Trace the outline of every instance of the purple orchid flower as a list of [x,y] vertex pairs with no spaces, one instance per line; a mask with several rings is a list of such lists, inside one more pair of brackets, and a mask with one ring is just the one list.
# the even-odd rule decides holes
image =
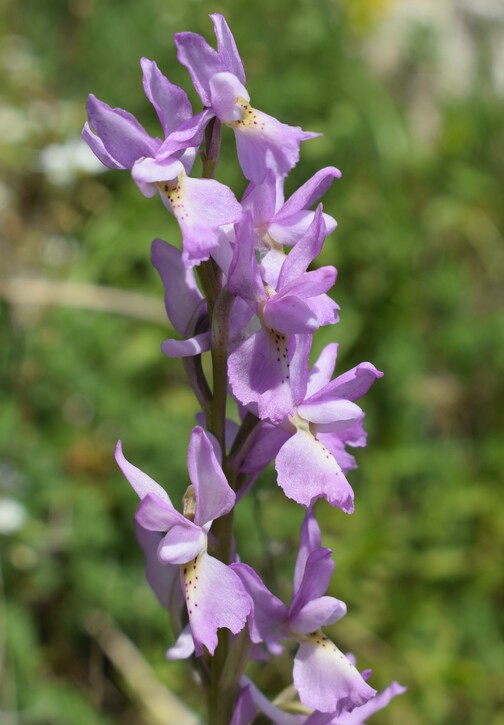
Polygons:
[[298,163],[300,142],[320,135],[307,132],[298,127],[289,126],[250,106],[250,97],[244,85],[246,81],[243,65],[232,34],[223,16],[219,14],[212,14],[212,19],[217,40],[217,50],[213,49],[201,35],[188,32],[179,33],[174,36],[179,60],[189,71],[194,85],[205,107],[224,124],[232,128],[235,134],[238,158],[245,177],[258,183],[262,181],[268,169],[272,169],[277,176],[284,176]]
[[214,447],[201,427],[197,426],[193,429],[189,446],[188,461],[189,476],[192,484],[184,497],[184,514],[177,512],[165,490],[151,478],[127,461],[123,454],[120,441],[116,448],[116,459],[120,469],[141,499],[135,518],[138,525],[148,531],[164,533],[157,548],[157,555],[161,563],[180,567],[181,579],[196,656],[203,654],[203,644],[213,656],[217,643],[217,630],[223,626],[236,635],[244,626],[252,605],[238,575],[230,568],[207,552],[209,530],[214,519],[231,511],[235,502],[235,494],[229,486],[214,451]]
[[232,392],[242,405],[248,406],[252,404],[257,407],[259,417],[276,421],[282,420],[293,407],[290,379],[290,368],[299,336],[308,336],[321,325],[338,322],[338,306],[325,292],[335,283],[336,269],[330,265],[313,271],[306,271],[310,263],[319,253],[325,237],[325,226],[320,205],[305,236],[287,255],[279,273],[276,289],[263,282],[255,256],[253,225],[249,211],[235,227],[237,237],[235,252],[229,273],[228,290],[247,302],[251,314],[249,324],[235,342],[229,358],[228,371]]
[[393,698],[405,692],[406,688],[395,681],[363,705],[337,715],[315,711],[311,712],[301,704],[296,707],[292,706],[288,709],[303,711],[298,713],[289,712],[274,704],[254,685],[250,679],[244,676],[240,679],[241,688],[233,715],[231,725],[248,725],[254,721],[258,711],[267,716],[274,725],[364,725],[371,716],[388,705]]
[[119,108],[112,108],[90,94],[87,105],[89,123],[85,124],[82,134],[91,149],[104,165],[113,169],[131,169],[133,178],[145,196],[152,197],[159,192],[166,207],[176,218],[183,234],[184,264],[191,266],[209,258],[211,252],[219,246],[222,226],[236,222],[241,217],[241,207],[231,190],[226,186],[212,179],[195,179],[188,176],[194,162],[197,147],[201,142],[205,127],[212,115],[207,110],[192,118],[191,105],[185,92],[166,78],[159,70],[155,62],[142,57],[143,82],[145,93],[157,112],[165,137],[164,142],[159,138],[152,138],[131,114]]
[[289,608],[269,591],[255,571],[242,563],[230,565],[238,574],[253,601],[253,608],[249,621],[250,636],[253,642],[263,642],[267,645],[280,639],[294,639],[301,643],[294,658],[293,681],[302,703],[309,707],[324,713],[339,715],[343,712],[363,705],[375,695],[376,691],[368,685],[352,663],[320,629],[334,623],[346,615],[346,605],[335,597],[325,596],[334,568],[330,550],[321,548],[320,530],[311,508],[305,517],[301,530],[300,544],[294,572],[293,597]]
[[310,372],[308,366],[311,338],[305,335],[298,337],[297,346],[290,364],[290,382],[293,406],[284,419],[276,422],[280,427],[291,432],[291,436],[281,447],[276,457],[277,481],[287,496],[304,506],[309,508],[317,498],[324,498],[332,505],[352,514],[354,506],[353,491],[344,474],[346,470],[355,467],[355,461],[344,449],[345,445],[364,446],[367,439],[362,427],[363,411],[354,402],[368,391],[375,380],[383,375],[372,363],[364,362],[331,381],[331,376],[336,362],[337,344],[331,344],[324,349]]
[[[309,209],[330,187],[334,179],[341,177],[341,172],[334,167],[326,167],[318,172],[306,182],[285,202],[283,191],[284,179],[276,176],[269,169],[262,183],[250,183],[241,201],[244,211],[250,210],[253,216],[254,227],[256,236],[256,248],[261,256],[261,264],[265,281],[275,286],[281,266],[285,260],[284,246],[293,246],[304,237],[315,216],[315,212]],[[324,213],[325,237],[333,232],[337,224],[333,217]]]

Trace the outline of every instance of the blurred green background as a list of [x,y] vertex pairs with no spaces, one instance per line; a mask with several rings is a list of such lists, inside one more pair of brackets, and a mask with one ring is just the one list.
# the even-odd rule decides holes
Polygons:
[[[225,12],[243,56],[253,105],[284,121],[325,135],[302,146],[301,162],[286,181],[289,193],[322,166],[337,165],[344,173],[323,202],[341,225],[325,246],[321,262],[336,264],[340,273],[334,294],[343,309],[339,326],[319,332],[316,349],[334,339],[341,343],[339,371],[368,358],[386,373],[365,400],[369,446],[357,453],[360,468],[350,474],[358,505],[352,518],[321,503],[317,512],[337,566],[330,593],[348,602],[349,615],[330,631],[340,648],[357,652],[361,666],[372,666],[377,688],[396,678],[410,689],[372,722],[411,725],[504,724],[504,645],[502,640],[504,512],[501,482],[503,468],[504,270],[502,181],[504,177],[504,5],[490,0],[255,0],[249,3],[153,0],[3,0],[1,5],[0,198],[1,221],[0,330],[0,722],[4,725],[173,723],[140,686],[142,668],[148,661],[147,685],[164,684],[197,709],[202,707],[184,663],[165,663],[163,654],[172,641],[169,623],[147,587],[131,524],[137,500],[115,467],[112,448],[121,436],[128,457],[162,483],[177,500],[186,488],[186,447],[196,408],[179,363],[162,357],[158,345],[169,334],[163,317],[161,285],[148,260],[151,238],[180,239],[177,228],[158,200],[143,199],[127,173],[102,172],[79,143],[87,93],[133,112],[156,135],[156,116],[142,93],[139,57],[153,57],[171,80],[189,89],[188,73],[176,62],[172,33],[188,29],[213,38],[208,12]],[[281,495],[270,470],[238,510],[238,540],[243,559],[261,568],[273,589],[287,599],[301,510]],[[289,683],[289,659],[254,674],[262,688],[271,694]],[[228,134],[218,175],[240,195],[244,188]],[[120,646],[132,641],[142,654],[122,656]]]

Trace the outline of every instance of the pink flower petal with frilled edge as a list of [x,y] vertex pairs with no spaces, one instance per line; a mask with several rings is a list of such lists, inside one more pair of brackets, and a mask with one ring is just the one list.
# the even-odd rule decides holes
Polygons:
[[202,645],[206,646],[212,656],[218,643],[217,630],[222,627],[228,628],[233,634],[237,634],[245,625],[247,617],[251,609],[251,601],[239,577],[232,569],[204,551],[181,568],[184,584],[186,603],[197,657],[203,653]]
[[131,113],[122,109],[112,108],[91,94],[88,99],[87,108],[90,128],[99,136],[108,154],[120,165],[124,168],[131,168],[138,159],[144,157],[153,157],[162,142],[158,139],[152,139]]
[[115,458],[118,465],[123,474],[136,492],[141,500],[148,494],[154,494],[160,499],[170,506],[172,506],[169,496],[165,490],[155,481],[142,471],[133,465],[123,455],[121,440],[117,442],[115,452]]
[[192,430],[188,452],[188,466],[189,476],[194,488],[196,503],[194,522],[197,526],[201,526],[229,512],[233,508],[236,497],[229,485],[215,454],[213,446],[203,429],[198,426]]
[[234,123],[233,128],[235,134],[238,158],[245,177],[250,180],[259,183],[264,179],[269,168],[278,176],[285,176],[298,163],[301,142],[315,137],[321,134],[306,132],[299,127],[293,127],[282,123],[273,117],[260,111],[248,107],[252,113],[247,112],[242,120]]
[[[344,712],[335,720],[331,721],[332,725],[362,725],[374,714],[388,705],[393,698],[404,693],[408,689],[393,681],[388,687],[371,699],[365,704],[356,708],[350,712]],[[312,721],[311,717],[307,722],[311,725],[318,725],[318,721]]]
[[155,239],[152,243],[151,259],[161,278],[165,293],[164,298],[166,311],[169,319],[177,331],[181,334],[185,332],[195,310],[201,302],[203,297],[197,285],[194,272],[183,265],[181,252],[175,247],[159,239]]
[[299,694],[301,701],[308,706],[325,713],[334,713],[337,717],[346,710],[362,706],[372,698],[376,693],[364,680],[358,671],[333,643],[330,639],[319,632],[311,636],[309,640],[301,643],[295,658],[293,672],[294,685]]
[[155,109],[166,136],[192,116],[192,108],[186,93],[183,89],[170,82],[161,72],[155,62],[145,58],[141,58],[141,65],[143,73],[143,83],[145,94]]
[[352,513],[354,508],[353,501],[353,492],[340,467],[329,451],[306,430],[298,429],[295,435],[286,442],[277,455],[275,467],[278,475],[278,483],[288,497],[308,508],[317,498],[325,498],[331,505],[341,509],[346,513]]
[[[166,651],[165,656],[168,661],[187,659],[194,654],[195,647],[190,625],[188,623],[180,634],[174,645]],[[179,575],[178,567],[177,569],[177,575]]]

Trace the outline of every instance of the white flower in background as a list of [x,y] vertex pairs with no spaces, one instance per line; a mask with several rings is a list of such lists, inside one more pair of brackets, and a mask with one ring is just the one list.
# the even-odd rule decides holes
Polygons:
[[9,535],[14,533],[20,529],[24,524],[27,518],[27,512],[24,506],[17,500],[10,498],[0,498],[0,534]]
[[85,142],[79,137],[73,137],[62,143],[54,143],[47,146],[40,152],[39,161],[39,167],[51,182],[59,186],[65,186],[72,182],[80,175],[93,175],[104,172],[104,167],[90,150]]

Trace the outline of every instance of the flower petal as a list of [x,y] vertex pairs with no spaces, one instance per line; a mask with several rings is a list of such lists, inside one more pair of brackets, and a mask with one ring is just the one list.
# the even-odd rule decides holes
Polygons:
[[230,565],[240,578],[253,603],[253,608],[249,623],[251,640],[255,643],[264,642],[269,643],[284,638],[283,625],[287,622],[288,611],[286,606],[268,590],[258,575],[250,566],[240,563]]
[[314,394],[310,400],[305,402],[314,402],[320,400],[338,399],[345,398],[352,401],[357,399],[365,395],[376,379],[382,377],[383,373],[377,369],[374,365],[368,362],[360,363],[360,364],[343,374],[339,376]]
[[196,525],[201,526],[229,512],[234,506],[236,497],[229,485],[215,454],[213,446],[202,427],[197,426],[192,430],[188,453],[188,468],[190,480],[194,486],[196,505],[194,521]]
[[246,178],[259,183],[264,180],[267,170],[271,168],[277,176],[285,176],[298,162],[301,142],[319,135],[314,133],[304,132],[300,127],[293,127],[282,123],[276,119],[256,109],[250,109],[252,113],[246,112],[243,120],[234,122],[233,127],[235,134],[239,163]]
[[304,237],[290,251],[286,258],[279,277],[278,287],[283,288],[290,283],[295,282],[307,269],[309,265],[320,253],[325,237],[325,226],[322,214],[322,206],[318,205],[313,220]]
[[186,67],[189,72],[195,88],[203,104],[208,108],[211,104],[209,90],[209,81],[212,75],[222,70],[218,54],[216,50],[211,47],[201,35],[190,32],[182,32],[174,34],[174,41],[177,48],[177,58],[180,63]]
[[108,154],[123,168],[131,168],[136,161],[143,157],[153,157],[159,147],[161,142],[150,137],[145,130],[138,122],[133,115],[122,109],[112,108],[91,94],[88,99],[87,108],[90,127],[100,138]]
[[296,342],[293,336],[289,339],[284,335],[273,330],[270,331],[263,327],[240,342],[230,354],[228,360],[229,381],[233,394],[242,404],[257,403],[261,419],[281,420],[294,409],[289,381],[290,375],[289,370],[290,362]]
[[176,184],[166,186],[163,192],[163,198],[179,223],[183,236],[183,261],[186,266],[191,266],[209,258],[211,251],[219,245],[219,226],[233,224],[241,217],[242,209],[231,190],[223,184],[212,179],[200,179],[181,174]]
[[236,239],[232,261],[230,266],[228,280],[228,288],[230,292],[247,301],[252,309],[256,310],[259,300],[265,297],[265,293],[255,256],[253,223],[251,213],[247,210],[239,222],[235,224],[235,233]]
[[318,321],[308,305],[296,296],[292,295],[284,296],[279,294],[274,296],[267,301],[263,309],[263,317],[266,324],[271,328],[280,332],[288,334],[308,334],[318,329]]
[[331,186],[335,178],[341,178],[341,172],[335,167],[325,167],[319,171],[294,192],[284,204],[275,217],[275,222],[281,221],[285,221],[294,214],[307,209],[320,199]]
[[123,474],[136,492],[141,500],[148,494],[154,494],[160,499],[170,506],[172,506],[171,501],[168,494],[159,484],[138,468],[133,465],[125,458],[123,454],[121,441],[119,439],[115,449],[115,458],[118,465]]
[[230,568],[204,551],[182,569],[185,587],[186,601],[197,657],[203,653],[202,645],[206,646],[212,656],[218,643],[217,630],[222,627],[228,628],[233,634],[237,634],[245,625],[247,617],[251,609],[251,601],[238,575]]
[[276,459],[277,480],[286,495],[304,506],[309,507],[317,498],[325,498],[331,505],[341,509],[347,513],[353,513],[353,492],[340,467],[328,450],[307,431],[298,429],[295,435],[287,441],[281,449]]
[[184,334],[195,311],[202,301],[203,297],[197,285],[194,272],[183,264],[180,250],[160,239],[155,239],[152,243],[151,259],[161,278],[164,288],[164,295],[165,307],[169,319],[179,334]]
[[[332,553],[330,549],[322,548],[318,548],[310,553],[307,559],[301,582],[294,595],[290,608],[289,617],[293,616],[309,602],[321,598],[327,590],[334,570],[334,563],[332,559]],[[311,631],[318,629],[322,624],[307,631]]]
[[161,72],[155,62],[143,57],[140,61],[143,73],[143,87],[147,97],[155,109],[166,136],[192,116],[192,108],[187,95],[183,89],[169,81]]
[[315,631],[324,626],[328,626],[333,624],[344,616],[347,611],[346,605],[341,601],[333,597],[327,596],[323,596],[308,602],[292,617],[289,618],[289,625],[292,631],[299,634],[307,634]]
[[334,713],[337,717],[346,710],[362,706],[375,695],[376,691],[365,682],[357,670],[332,642],[326,636],[316,634],[308,641],[303,641],[295,657],[293,673],[294,684],[299,694],[301,701],[308,706],[325,713]]
[[173,526],[182,526],[188,528],[192,528],[199,529],[174,508],[169,502],[164,501],[154,493],[147,493],[142,499],[135,515],[135,519],[138,524],[149,531],[164,532],[168,531]]
[[296,560],[293,583],[293,594],[296,594],[302,581],[304,574],[307,560],[310,554],[317,549],[321,549],[321,531],[315,517],[314,510],[309,508],[301,526],[300,539]]
[[312,402],[316,396],[298,406],[298,412],[301,417],[317,425],[317,430],[324,432],[330,432],[342,430],[351,426],[363,418],[363,412],[359,406],[349,400],[339,399],[326,401],[318,399]]
[[234,74],[227,72],[221,72],[212,76],[209,81],[211,102],[212,109],[222,123],[241,120],[243,115],[242,107],[238,103],[239,99],[244,99],[248,102],[250,98],[246,89]]
[[[315,211],[300,211],[279,221],[275,218],[268,227],[268,234],[276,243],[288,246],[293,246],[299,242],[306,234],[314,218]],[[335,229],[337,225],[333,217],[325,213],[322,214],[325,226],[325,237],[329,236]]]
[[322,351],[316,361],[310,372],[308,383],[307,392],[308,397],[312,395],[327,384],[331,379],[335,368],[338,349],[338,343],[329,343]]
[[[355,708],[350,712],[343,712],[338,718],[334,725],[363,725],[373,714],[387,706],[392,699],[397,696],[404,693],[408,689],[393,681],[388,687],[376,695],[363,705]],[[311,718],[307,721],[312,725]],[[318,720],[316,724],[314,721],[313,725],[318,725]]]
[[194,654],[194,642],[190,625],[188,623],[180,633],[175,644],[166,651],[165,658],[170,661],[187,659]]
[[103,142],[99,136],[92,132],[88,122],[85,122],[82,132],[82,136],[84,140],[88,145],[98,159],[107,167],[113,169],[125,169],[126,167],[118,162],[109,154],[104,145]]
[[133,165],[132,170],[132,177],[135,182],[144,196],[151,197],[158,193],[158,188],[155,184],[167,181],[170,182],[176,179],[182,173],[186,173],[183,164],[176,158],[169,156],[155,158],[147,157],[138,159]]
[[[158,548],[158,556],[161,561],[167,564],[176,565],[186,564],[196,558],[200,552],[206,548],[207,540],[206,534],[201,528],[192,525],[188,526],[182,523],[180,525],[176,524],[171,526],[160,542]],[[183,517],[183,522],[192,523]]]
[[184,603],[180,581],[180,572],[178,566],[172,566],[161,563],[157,554],[160,541],[163,537],[161,533],[148,531],[135,522],[135,531],[137,539],[143,551],[146,564],[146,579],[161,605],[170,613],[171,620],[174,627],[179,627],[181,610]]
[[161,351],[170,358],[185,357],[191,357],[200,354],[209,350],[211,343],[211,332],[207,331],[194,336],[185,340],[166,339],[161,345]]
[[223,15],[218,13],[209,14],[214,24],[214,30],[217,40],[217,48],[220,59],[226,69],[234,74],[243,83],[247,82],[242,62],[233,36]]

